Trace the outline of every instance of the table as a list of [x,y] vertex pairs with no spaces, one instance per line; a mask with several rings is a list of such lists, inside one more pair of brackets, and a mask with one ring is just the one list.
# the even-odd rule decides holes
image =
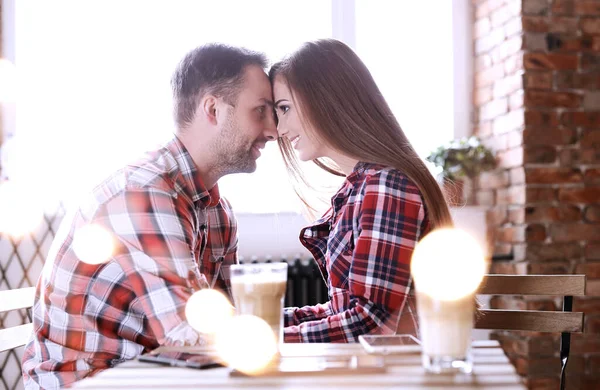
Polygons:
[[351,370],[334,374],[324,372],[316,374],[290,374],[274,376],[252,377],[230,377],[228,368],[219,368],[203,370],[167,366],[140,362],[136,360],[126,362],[76,383],[73,387],[80,389],[186,389],[210,388],[223,389],[254,389],[265,388],[274,389],[305,390],[309,388],[322,389],[453,389],[485,389],[522,390],[526,389],[520,378],[496,341],[475,341],[473,345],[474,366],[472,375],[460,374],[445,374],[437,375],[426,373],[421,366],[419,346],[406,346],[406,350],[401,353],[390,355],[367,355],[359,344],[283,344],[281,352],[283,359],[296,359],[313,364],[320,361],[334,362],[347,361],[360,366],[366,362],[370,364],[379,360],[383,365],[379,371],[350,374]]

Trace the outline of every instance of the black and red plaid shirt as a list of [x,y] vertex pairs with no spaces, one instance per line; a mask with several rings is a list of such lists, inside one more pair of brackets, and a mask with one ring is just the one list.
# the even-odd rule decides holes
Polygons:
[[302,230],[300,240],[313,255],[328,286],[329,301],[324,304],[299,308],[286,308],[285,313],[284,341],[289,342],[356,342],[361,334],[394,334],[400,329],[410,328],[407,332],[415,334],[418,330],[411,292],[410,261],[415,245],[428,232],[428,221],[423,199],[419,190],[407,177],[398,170],[379,165],[360,162],[346,179],[343,186],[332,199],[332,206],[324,216],[312,225]]
[[[218,187],[206,189],[190,156],[181,142],[175,138],[162,148],[149,154],[146,158],[117,172],[96,188],[74,212],[67,214],[54,240],[38,284],[33,314],[34,334],[26,347],[23,359],[23,374],[26,388],[59,388],[164,344],[196,343],[201,341],[198,334],[186,323],[185,304],[194,290],[212,285],[229,293],[228,266],[237,262],[237,226],[229,205],[224,198],[219,198]],[[74,249],[73,240],[78,229],[90,223],[99,225],[112,234],[117,247],[107,262],[99,265],[82,263]]]

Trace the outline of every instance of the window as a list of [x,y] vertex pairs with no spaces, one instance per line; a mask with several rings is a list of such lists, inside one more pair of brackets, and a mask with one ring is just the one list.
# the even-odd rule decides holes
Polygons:
[[[173,129],[169,80],[178,61],[189,50],[205,42],[219,41],[263,51],[275,61],[304,41],[334,36],[352,45],[366,62],[408,136],[422,156],[440,143],[453,137],[452,33],[451,3],[443,0],[435,13],[427,12],[431,4],[411,1],[323,0],[284,1],[216,1],[74,0],[31,0],[26,2],[15,2],[15,58],[20,77],[15,136],[10,147],[3,146],[4,174],[11,178],[26,178],[45,190],[45,198],[66,201],[139,154],[170,137]],[[253,174],[231,175],[220,180],[221,192],[228,197],[238,212],[262,213],[300,210],[300,205],[290,186],[275,143],[270,143],[258,161],[258,170]],[[427,23],[437,25],[436,29],[424,28],[421,15],[427,15]]]

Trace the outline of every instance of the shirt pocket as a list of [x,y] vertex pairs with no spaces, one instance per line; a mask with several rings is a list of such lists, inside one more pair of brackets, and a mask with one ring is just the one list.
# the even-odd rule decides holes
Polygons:
[[352,230],[343,231],[341,230],[334,230],[330,236],[327,246],[328,269],[330,286],[333,287],[345,289],[348,287],[348,277],[351,264],[354,247],[354,235]]

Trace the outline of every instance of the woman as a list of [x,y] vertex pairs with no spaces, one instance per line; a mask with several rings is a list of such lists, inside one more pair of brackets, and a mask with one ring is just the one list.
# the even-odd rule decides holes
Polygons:
[[[280,148],[289,171],[297,178],[304,180],[296,158],[305,161],[312,160],[328,172],[346,177],[344,183],[332,200],[330,209],[312,225],[302,229],[300,241],[314,255],[328,286],[330,299],[327,303],[299,308],[286,308],[284,338],[285,342],[356,342],[361,334],[417,333],[416,314],[409,298],[411,292],[410,259],[416,243],[431,229],[453,224],[446,202],[438,185],[407,139],[365,65],[349,47],[337,40],[327,39],[306,43],[294,53],[271,68],[270,77],[273,87]],[[326,163],[323,158],[331,159],[338,168]]]

